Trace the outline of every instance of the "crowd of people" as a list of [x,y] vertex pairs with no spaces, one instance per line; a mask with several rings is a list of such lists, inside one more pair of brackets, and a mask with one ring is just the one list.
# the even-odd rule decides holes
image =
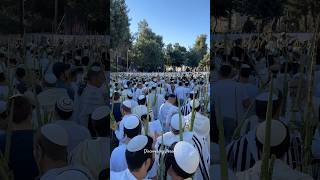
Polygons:
[[185,179],[189,178],[198,179],[209,180],[210,154],[210,122],[209,118],[210,108],[209,100],[210,94],[208,73],[192,72],[182,73],[112,73],[110,86],[111,110],[113,113],[111,141],[112,143],[110,162],[110,174],[111,180],[126,179]]
[[65,39],[52,36],[50,38],[42,37],[35,39],[9,39],[1,42],[0,53],[0,157],[0,179],[31,180],[64,180],[68,179],[91,180],[105,180],[107,176],[107,170],[109,162],[109,124],[110,110],[108,106],[107,77],[106,69],[108,54],[106,45],[100,41],[75,37],[71,39]]
[[[212,75],[211,84],[214,110],[213,120],[215,124],[223,121],[227,167],[229,171],[229,178],[243,180],[260,179],[266,169],[271,172],[271,179],[319,179],[319,155],[320,149],[318,123],[319,125],[320,82],[319,52],[316,47],[318,43],[316,38],[301,40],[283,33],[279,34],[266,33],[244,39],[226,40],[214,44],[214,54],[213,58],[214,68],[210,70]],[[217,147],[219,143],[218,131],[222,129],[216,125],[211,127],[212,137]],[[267,160],[272,161],[273,165],[262,166]],[[212,158],[220,152],[215,148],[212,154]],[[213,163],[220,165],[222,161],[218,159]],[[266,137],[267,133],[271,133],[268,142]]]
[[266,159],[273,163],[266,169],[273,172],[270,179],[320,179],[319,169],[320,149],[319,117],[320,113],[320,49],[316,37],[304,41],[284,34],[263,34],[245,39],[229,40],[213,43],[211,72],[129,73],[120,72],[108,74],[107,68],[109,64],[107,48],[103,42],[87,39],[59,39],[41,38],[37,40],[13,40],[0,43],[0,178],[37,180],[70,179],[98,180],[106,179],[109,172],[111,180],[132,179],[193,179],[198,180],[219,179],[227,175],[229,179],[239,180],[260,179],[264,172]]

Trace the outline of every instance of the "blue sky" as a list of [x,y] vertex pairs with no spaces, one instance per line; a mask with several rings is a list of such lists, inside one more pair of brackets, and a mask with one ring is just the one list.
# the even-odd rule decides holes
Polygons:
[[206,34],[208,38],[207,39],[207,43],[209,47],[210,23],[210,0],[125,0],[129,10],[129,17],[131,20],[130,31],[133,33],[137,32],[138,28],[138,22],[144,19],[146,19],[149,25],[155,33],[162,36],[165,44],[178,42],[180,44],[186,47],[192,47],[195,41],[196,37],[200,34]]

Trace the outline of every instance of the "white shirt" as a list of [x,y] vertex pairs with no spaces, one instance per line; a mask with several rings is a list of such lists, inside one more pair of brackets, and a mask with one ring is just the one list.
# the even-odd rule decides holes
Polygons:
[[70,157],[69,158],[71,162],[71,164],[80,165],[86,167],[90,172],[96,180],[101,172],[101,171],[105,170],[107,165],[107,162],[109,162],[109,153],[110,155],[109,147],[110,139],[106,137],[99,137],[95,139],[88,139],[82,142],[70,153]]
[[104,93],[101,88],[95,87],[89,84],[88,83],[82,94],[80,98],[79,105],[80,106],[78,114],[79,114],[79,118],[80,124],[86,127],[88,126],[88,122],[89,116],[95,109],[106,104]]
[[186,91],[185,87],[181,86],[179,86],[175,88],[175,95],[176,95],[178,99],[185,99],[186,95]]
[[[277,158],[274,162],[274,164],[272,176],[272,180],[310,180],[314,179],[312,178],[308,175],[302,173],[298,171],[291,169],[287,164],[282,161],[278,159]],[[251,180],[260,179],[261,167],[262,161],[258,161],[254,166],[246,171],[241,172],[237,174],[237,178],[243,180]]]
[[167,102],[164,103],[160,106],[158,119],[159,119],[163,126],[165,126],[166,119],[166,115],[167,116],[170,109],[173,105],[171,103]]
[[68,135],[68,143],[69,141],[68,148],[68,152],[70,152],[79,144],[86,139],[87,139],[91,138],[90,131],[89,133],[88,129],[80,125],[79,125],[72,121],[66,120],[59,120],[54,123],[61,125],[67,131]]
[[244,113],[243,101],[249,98],[245,89],[238,83],[230,79],[225,79],[227,80],[220,80],[215,84],[213,86],[213,91],[214,103],[216,107],[216,103],[220,103],[220,108],[222,115],[222,117],[226,117],[238,120],[240,120]]
[[122,144],[117,147],[112,151],[110,159],[110,171],[116,172],[120,172],[126,170],[128,168],[127,165],[125,154],[126,148],[126,144]]
[[137,105],[138,107],[138,105],[137,101],[136,101],[132,99],[129,99],[127,100],[131,102],[131,109],[135,108]]
[[123,116],[123,117],[119,124],[118,129],[115,130],[115,134],[117,138],[119,141],[119,145],[123,143],[125,137],[124,136],[124,119],[130,116],[132,116],[132,114],[127,115]]
[[43,91],[37,95],[38,101],[39,99],[39,104],[45,111],[49,112],[54,110],[54,107],[57,101],[58,100],[63,97],[69,97],[69,96],[66,89],[62,88],[57,88],[53,87],[55,88],[50,88],[46,90]]
[[88,170],[83,167],[79,166],[70,165],[65,167],[60,168],[56,168],[48,170],[45,174],[41,176],[40,180],[67,180],[71,179],[82,180],[94,180]]
[[[126,170],[119,172],[115,172],[111,171],[110,174],[110,180],[137,180],[137,178],[128,170],[130,169],[126,169]],[[144,180],[149,180],[145,178]]]

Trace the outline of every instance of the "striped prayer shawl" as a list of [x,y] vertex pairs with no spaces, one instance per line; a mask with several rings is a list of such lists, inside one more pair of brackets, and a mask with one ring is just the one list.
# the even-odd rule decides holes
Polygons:
[[192,139],[194,145],[198,151],[200,156],[200,160],[199,167],[202,177],[202,180],[208,180],[210,179],[209,174],[207,167],[208,162],[205,161],[207,161],[204,156],[203,158],[204,153],[203,155],[204,148],[208,148],[206,147],[201,146],[203,145],[200,141],[200,139],[195,136],[193,136]]
[[[236,172],[244,171],[250,168],[261,158],[261,154],[259,154],[256,146],[255,135],[255,131],[250,131],[249,133],[230,143],[227,147],[227,156],[229,168]],[[288,150],[285,154],[283,159],[290,167],[294,169],[301,166],[302,162],[302,141],[299,133],[296,132],[290,135],[290,146]]]

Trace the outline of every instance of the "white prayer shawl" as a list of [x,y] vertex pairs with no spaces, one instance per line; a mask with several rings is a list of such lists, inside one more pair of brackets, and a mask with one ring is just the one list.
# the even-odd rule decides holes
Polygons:
[[[110,180],[137,180],[133,174],[128,170],[130,169],[126,169],[126,170],[119,172],[115,172],[111,171],[110,174]],[[145,178],[142,180],[150,180],[146,178]]]
[[130,116],[132,116],[132,114],[127,115],[123,116],[123,117],[119,124],[117,129],[115,131],[116,138],[119,140],[119,145],[123,144],[124,140],[125,140],[124,131],[124,120]]
[[40,177],[40,180],[64,180],[68,179],[87,180],[95,180],[94,178],[87,169],[81,166],[75,165],[71,165],[64,167],[60,168],[56,168],[48,170],[45,174]]
[[[292,169],[284,162],[278,159],[276,159],[274,163],[273,171],[272,176],[272,180],[313,180],[313,178],[308,175],[302,173],[298,171]],[[246,171],[238,173],[237,176],[238,179],[245,180],[253,180],[260,179],[262,161],[258,161],[254,166]]]
[[140,95],[143,95],[143,89],[137,88],[134,93],[134,97],[133,97],[136,101]]
[[[158,119],[158,115],[160,107],[165,101],[165,100],[163,96],[164,95],[159,94],[155,94],[153,91],[151,94],[147,95],[147,100],[150,104],[149,106],[151,107],[154,114],[154,119]],[[156,102],[153,101],[157,100],[156,101]]]
[[160,107],[159,112],[158,114],[159,114],[158,118],[161,123],[163,128],[164,128],[165,131],[168,131],[165,129],[166,125],[166,119],[169,113],[170,113],[170,109],[173,107],[174,107],[171,103],[167,102],[163,103]]
[[[195,112],[194,128],[198,121],[210,121],[208,117],[205,116],[198,112]],[[185,121],[189,128],[190,126],[191,128],[192,113],[191,111],[187,116],[184,117]],[[209,132],[206,136],[202,137],[201,138],[203,138],[206,142],[208,150],[209,152],[210,150],[210,134]],[[199,138],[200,138],[200,135],[198,134]],[[195,133],[196,133],[198,132],[195,132],[195,129],[194,132]],[[209,124],[210,126],[210,123]]]
[[[90,172],[95,179],[98,179],[100,173],[107,168],[107,165],[109,161],[109,157],[110,151],[109,147],[110,139],[109,139],[105,137],[99,137],[96,139],[88,139],[79,144],[70,154],[70,157],[69,157],[71,164],[80,165],[86,167]],[[90,157],[91,158],[87,158],[85,157]]]
[[[196,148],[199,153],[200,157],[200,161],[199,166],[195,173],[194,178],[195,179],[207,180],[211,179],[209,177],[210,157],[210,153],[207,147],[208,145],[205,139],[198,136],[195,133],[186,131],[183,134],[183,141],[186,141],[192,144]],[[171,141],[176,142],[180,141],[179,136],[180,135],[176,135]]]
[[128,168],[125,155],[126,148],[126,144],[122,144],[117,147],[112,151],[110,159],[110,171],[116,172],[120,172],[126,170]]
[[37,97],[37,98],[39,102],[40,107],[47,113],[48,112],[53,112],[54,110],[55,105],[57,101],[58,100],[63,97],[69,97],[67,92],[66,89],[62,88],[51,88],[46,90],[45,90],[38,94]]
[[[213,164],[215,165],[211,165],[212,171],[213,171],[212,175],[214,175],[209,177],[214,180],[219,180],[223,179],[221,177],[221,171],[220,164]],[[228,180],[237,180],[236,176],[234,172],[232,170],[228,169]]]
[[80,98],[79,106],[79,113],[78,111],[79,116],[80,124],[86,127],[88,126],[88,122],[90,114],[97,108],[106,104],[105,98],[104,96],[104,92],[102,92],[99,88],[92,86],[88,84],[84,90]]
[[92,138],[88,129],[82,126],[77,124],[74,122],[70,120],[57,120],[59,121],[55,121],[55,123],[61,126],[67,131],[68,135],[68,152],[70,152],[79,144],[83,141],[87,139]]
[[[244,171],[252,167],[255,163],[257,161],[261,158],[257,148],[256,143],[255,135],[256,129],[254,129],[243,136],[227,145],[226,149],[227,153],[227,157],[229,166],[234,172]],[[299,132],[294,132],[290,134],[290,145],[288,150],[285,154],[283,158],[284,160],[290,167],[295,168],[302,164],[302,141]]]

